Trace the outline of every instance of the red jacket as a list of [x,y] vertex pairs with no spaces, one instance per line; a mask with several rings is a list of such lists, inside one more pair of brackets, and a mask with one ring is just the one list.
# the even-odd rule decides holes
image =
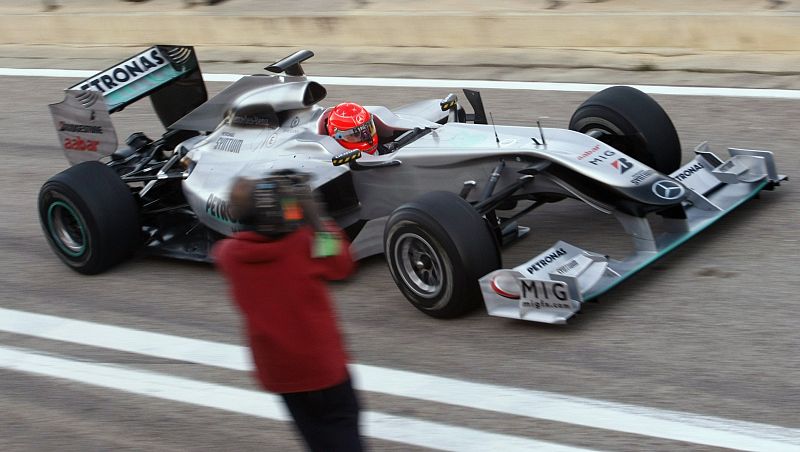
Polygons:
[[314,233],[310,227],[304,227],[278,240],[272,240],[254,232],[241,232],[221,241],[214,247],[213,254],[217,264],[229,282],[233,298],[245,317],[247,331],[258,379],[266,390],[278,393],[309,391],[326,388],[343,382],[348,376],[346,368],[347,357],[325,281],[346,278],[353,270],[354,264],[349,252],[349,245],[342,235],[342,251],[336,256],[321,258],[311,258],[311,250]]

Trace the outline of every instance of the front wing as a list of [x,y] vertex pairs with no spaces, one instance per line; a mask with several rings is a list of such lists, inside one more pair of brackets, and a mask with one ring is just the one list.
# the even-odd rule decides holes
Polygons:
[[618,212],[614,213],[634,243],[634,252],[622,260],[609,259],[604,253],[585,250],[562,241],[530,260],[512,269],[499,269],[484,276],[479,281],[485,305],[489,314],[495,316],[557,324],[563,324],[580,309],[582,303],[598,297],[629,277],[674,249],[765,189],[771,189],[787,178],[777,173],[772,152],[729,148],[730,158],[724,162],[709,151],[704,142],[695,149],[695,158],[672,174],[672,178],[682,183],[690,191],[683,205],[687,219],[664,219],[664,232],[654,233],[647,218],[635,217]]

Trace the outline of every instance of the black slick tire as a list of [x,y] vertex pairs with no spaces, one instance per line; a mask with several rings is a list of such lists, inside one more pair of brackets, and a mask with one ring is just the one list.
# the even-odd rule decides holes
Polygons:
[[38,199],[38,209],[41,224],[50,246],[62,261],[75,271],[85,274],[95,274],[103,272],[131,256],[140,243],[141,231],[138,206],[129,188],[112,169],[99,162],[89,161],[73,166],[50,178],[41,188]]
[[[681,148],[677,132],[669,116],[655,100],[646,94],[634,88],[626,86],[615,86],[603,90],[593,95],[579,106],[570,119],[569,129],[583,133],[598,131],[603,132],[599,140],[604,141],[637,160],[664,174],[669,174],[680,168],[681,156]],[[603,136],[611,138],[606,140]]]
[[397,208],[388,218],[384,234],[384,249],[392,277],[401,291],[414,307],[433,317],[450,318],[459,316],[479,306],[482,300],[478,279],[501,266],[500,250],[486,221],[470,204],[454,193],[438,191],[428,193],[413,201]]

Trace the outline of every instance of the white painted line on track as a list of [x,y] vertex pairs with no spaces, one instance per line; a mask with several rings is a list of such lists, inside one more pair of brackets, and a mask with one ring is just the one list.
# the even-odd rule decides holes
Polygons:
[[88,78],[98,73],[100,71],[88,70],[71,70],[49,69],[28,69],[6,68],[0,68],[0,76],[36,77],[63,78]]
[[[325,85],[390,87],[429,88],[460,88],[539,91],[584,92],[593,93],[613,85],[581,83],[533,82],[508,81],[428,79],[352,77],[321,77],[310,76],[309,79]],[[784,99],[800,100],[800,90],[747,88],[702,87],[680,86],[637,85],[630,85],[649,94],[662,95],[730,97]],[[91,70],[27,69],[0,68],[0,76],[74,78],[88,78],[99,72]],[[207,82],[233,82],[245,76],[240,74],[224,74],[206,73],[202,75]]]
[[[416,79],[321,77],[308,77],[324,85],[396,87],[417,87],[448,88],[459,89],[464,88],[510,90],[549,91],[593,93],[614,85],[579,83],[530,82],[474,80]],[[660,95],[765,98],[790,99],[800,99],[800,90],[700,87],[665,86],[651,85],[629,85],[649,94]]]
[[[351,367],[357,389],[458,406],[666,439],[740,450],[777,451],[800,450],[800,430],[775,426],[602,401],[531,390],[463,381],[449,378],[354,363]],[[243,371],[251,369],[247,349],[240,346],[174,336],[14,310],[0,308],[0,331],[133,353]]]
[[[114,366],[75,361],[35,353],[25,350],[0,346],[0,368],[52,377],[162,399],[202,406],[280,421],[290,420],[279,397],[271,394],[231,387],[152,372]],[[423,447],[449,451],[469,451],[482,452],[486,450],[575,452],[589,450],[516,436],[494,433],[372,411],[362,412],[363,434],[375,438]]]

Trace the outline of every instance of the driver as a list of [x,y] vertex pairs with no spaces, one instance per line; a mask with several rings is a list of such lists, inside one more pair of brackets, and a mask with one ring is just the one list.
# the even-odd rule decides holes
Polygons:
[[340,145],[349,150],[358,150],[373,155],[377,153],[378,145],[378,138],[372,114],[359,104],[349,103],[342,103],[334,107],[328,119],[327,128],[328,134],[337,141]]

